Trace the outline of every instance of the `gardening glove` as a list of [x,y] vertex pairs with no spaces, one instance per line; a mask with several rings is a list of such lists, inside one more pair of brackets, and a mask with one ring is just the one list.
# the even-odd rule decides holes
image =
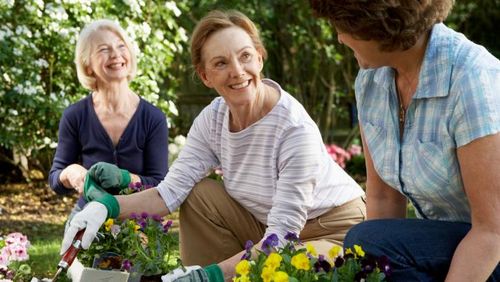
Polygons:
[[118,194],[118,192],[127,187],[131,181],[131,175],[127,170],[118,168],[116,165],[104,162],[99,162],[89,167],[88,174],[103,188],[113,194]]
[[162,282],[224,282],[224,279],[222,271],[218,265],[213,264],[202,268],[199,266],[189,266],[175,269],[167,274],[162,276]]
[[86,228],[82,238],[82,245],[81,245],[83,249],[88,249],[100,227],[105,221],[107,217],[108,211],[106,207],[102,204],[96,201],[92,201],[87,204],[82,211],[78,212],[71,220],[69,225],[64,235],[61,247],[60,254],[64,254],[71,245],[76,234],[80,229]]
[[87,202],[96,201],[102,204],[106,207],[107,211],[107,218],[117,218],[120,212],[120,207],[118,202],[115,197],[110,194],[98,185],[96,183],[88,173],[85,178],[84,187],[84,198]]

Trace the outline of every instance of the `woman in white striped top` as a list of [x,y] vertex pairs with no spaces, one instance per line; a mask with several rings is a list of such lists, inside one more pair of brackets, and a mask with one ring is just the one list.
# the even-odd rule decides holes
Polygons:
[[[207,87],[215,89],[220,96],[204,109],[195,120],[189,132],[186,144],[163,181],[155,189],[128,196],[117,196],[122,216],[127,216],[132,212],[144,211],[165,215],[180,208],[180,243],[181,257],[185,265],[196,265],[209,266],[196,271],[206,274],[214,280],[228,279],[234,275],[234,267],[242,257],[247,239],[259,244],[270,234],[276,234],[281,244],[289,231],[298,234],[303,242],[310,242],[321,253],[326,254],[333,244],[341,245],[348,229],[365,218],[364,192],[355,181],[336,164],[327,153],[317,126],[307,113],[301,104],[272,80],[262,78],[261,73],[266,56],[266,52],[255,26],[245,15],[235,11],[213,11],[200,21],[194,31],[191,44],[192,61],[198,76]],[[205,177],[214,168],[220,166],[224,174],[223,184]]]

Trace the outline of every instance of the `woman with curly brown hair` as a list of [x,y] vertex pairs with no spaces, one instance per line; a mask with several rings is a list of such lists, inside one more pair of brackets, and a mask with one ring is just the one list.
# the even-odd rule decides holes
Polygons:
[[[392,278],[397,281],[468,281],[500,281],[500,174],[497,169],[500,165],[500,62],[484,48],[469,41],[465,36],[446,27],[443,23],[453,5],[453,0],[398,0],[390,1],[370,0],[310,0],[311,6],[317,15],[328,19],[336,29],[339,42],[351,48],[361,68],[356,79],[355,88],[362,138],[366,154],[367,176],[367,215],[369,220],[352,228],[347,235],[344,246],[360,244],[367,252],[377,256],[386,255],[391,260],[394,270]],[[418,219],[405,219],[408,199],[415,208]]]

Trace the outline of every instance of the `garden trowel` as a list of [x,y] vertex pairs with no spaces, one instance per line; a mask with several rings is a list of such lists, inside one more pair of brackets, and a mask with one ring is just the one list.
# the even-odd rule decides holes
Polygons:
[[73,240],[73,243],[63,255],[59,263],[58,264],[58,269],[52,280],[53,281],[57,281],[58,276],[64,271],[66,271],[73,262],[81,248],[81,240],[84,233],[85,229],[81,229],[83,230],[78,231]]

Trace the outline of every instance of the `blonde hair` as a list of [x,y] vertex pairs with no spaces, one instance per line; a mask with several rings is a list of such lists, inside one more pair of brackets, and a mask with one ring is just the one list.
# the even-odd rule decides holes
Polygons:
[[83,87],[92,91],[97,91],[97,82],[95,78],[87,73],[87,69],[90,65],[91,47],[92,45],[93,35],[99,31],[106,30],[113,32],[125,43],[130,54],[130,71],[126,78],[130,82],[135,77],[137,69],[137,59],[135,51],[128,36],[121,26],[117,22],[107,19],[99,19],[85,26],[80,33],[76,46],[75,53],[75,61],[78,79]]
[[193,31],[190,48],[191,52],[191,61],[196,71],[202,70],[203,61],[201,52],[204,45],[208,38],[216,31],[234,26],[242,28],[250,37],[256,49],[261,55],[264,61],[267,57],[267,52],[263,44],[258,31],[254,23],[246,16],[242,13],[235,10],[222,11],[218,10],[213,10],[200,20]]

